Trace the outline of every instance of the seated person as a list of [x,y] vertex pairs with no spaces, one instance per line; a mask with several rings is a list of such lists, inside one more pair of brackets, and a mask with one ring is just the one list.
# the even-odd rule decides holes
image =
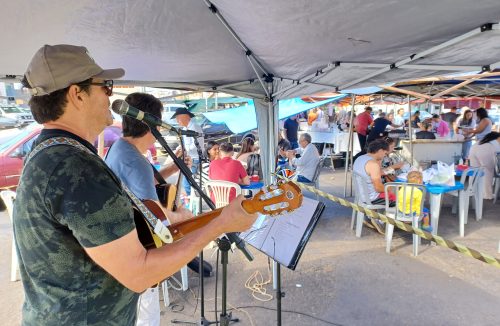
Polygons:
[[[421,203],[423,195],[422,191],[418,189],[413,189],[413,194],[410,187],[406,187],[406,193],[403,185],[398,191],[398,211],[399,211],[408,216],[411,216],[411,214],[421,214],[422,218],[422,229],[426,231],[431,232],[432,228],[429,223],[429,210],[424,207],[421,213],[420,211]],[[414,184],[423,184],[423,177],[421,172],[417,171],[410,171],[407,176],[407,182]],[[410,206],[410,201],[412,205]]]
[[[232,158],[234,153],[234,149],[232,143],[222,143],[219,147],[219,155],[220,159],[217,159],[211,162],[209,168],[209,178],[212,180],[221,180],[228,181],[242,185],[250,185],[250,179],[246,171],[241,162]],[[236,193],[234,189],[232,189],[229,196],[229,201],[232,201],[236,197]]]
[[[307,133],[303,133],[299,138],[298,142],[300,147],[294,150],[288,150],[285,155],[287,156],[291,165],[296,168],[295,174],[298,182],[312,182],[313,177],[320,159],[320,156],[316,147],[310,142],[312,141],[311,136]],[[302,156],[300,158],[296,158],[296,154],[300,154]]]
[[381,111],[378,118],[374,120],[373,125],[367,137],[367,143],[383,137],[386,132],[386,127],[390,126],[394,128],[398,128],[402,126],[403,125],[398,125],[393,123],[387,118],[385,113]]
[[436,139],[436,137],[432,131],[431,133],[432,125],[428,122],[422,122],[422,130],[417,132],[415,135],[416,137],[416,139]]
[[437,134],[441,137],[447,137],[450,133],[450,129],[447,122],[443,121],[439,115],[438,114],[434,114],[432,118],[433,124],[433,128]]
[[255,153],[255,140],[249,137],[248,138],[244,138],[241,143],[241,149],[236,156],[235,159],[240,161],[243,165],[245,168],[247,165],[247,161],[250,155]]
[[[382,182],[381,167],[381,161],[387,154],[389,150],[389,145],[384,139],[377,139],[368,144],[367,148],[367,153],[357,158],[353,165],[353,171],[364,178],[365,182],[365,187],[372,204],[385,204],[385,195],[384,186]],[[371,223],[379,233],[383,234],[383,222],[370,218]],[[389,193],[389,198],[390,202],[395,204],[396,199],[394,193]]]
[[401,162],[399,157],[394,153],[396,143],[394,139],[390,137],[383,138],[387,143],[389,145],[389,149],[387,155],[383,158],[381,163],[383,179],[384,178],[386,182],[391,182],[395,180],[399,170],[406,164],[402,160]]

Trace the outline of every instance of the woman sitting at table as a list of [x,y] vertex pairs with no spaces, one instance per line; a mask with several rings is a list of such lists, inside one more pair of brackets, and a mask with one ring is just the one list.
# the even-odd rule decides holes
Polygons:
[[235,159],[240,161],[246,168],[247,165],[247,161],[250,155],[254,153],[255,153],[255,145],[254,147],[255,142],[252,138],[248,137],[249,138],[244,138],[241,143],[241,149],[237,155],[236,155]]
[[[220,146],[220,159],[215,160],[210,163],[209,172],[209,178],[212,180],[221,180],[228,181],[242,185],[250,185],[250,179],[246,171],[241,162],[232,158],[234,153],[234,149],[232,143],[222,143]],[[236,197],[236,193],[233,188],[229,196],[229,201],[231,201]]]
[[491,132],[485,136],[481,141],[472,146],[469,156],[470,164],[473,167],[484,167],[484,194],[483,199],[493,199],[493,193],[492,188],[496,153],[500,152],[500,133],[496,132]]

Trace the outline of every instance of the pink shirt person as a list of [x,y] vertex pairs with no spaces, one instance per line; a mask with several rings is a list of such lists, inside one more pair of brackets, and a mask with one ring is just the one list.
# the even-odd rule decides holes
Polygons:
[[447,122],[443,121],[440,117],[440,116],[435,114],[434,116],[433,114],[433,120],[435,128],[436,134],[437,132],[440,137],[446,137],[450,132],[450,130]]

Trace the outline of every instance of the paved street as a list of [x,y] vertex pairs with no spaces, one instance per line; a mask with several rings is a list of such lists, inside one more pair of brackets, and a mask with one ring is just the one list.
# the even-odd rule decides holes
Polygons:
[[[493,325],[497,325],[500,318],[500,273],[499,269],[442,247],[430,246],[424,240],[418,257],[411,257],[411,236],[395,231],[391,255],[385,253],[384,237],[364,227],[361,239],[356,238],[353,231],[349,229],[351,210],[327,201],[327,208],[302,256],[295,272],[282,268],[282,284],[286,295],[283,299],[283,325]],[[230,254],[228,285],[228,307],[247,307],[233,313],[242,321],[238,325],[275,325],[275,300],[264,302],[255,300],[244,285],[247,280],[255,271],[259,271],[266,280],[268,276],[268,262],[265,256],[254,250],[255,262],[247,262],[240,252]],[[500,258],[497,248],[500,237],[500,203],[494,205],[489,201],[485,203],[483,220],[477,223],[472,209],[469,214],[469,222],[465,229],[465,238],[458,238],[458,217],[451,214],[451,198],[446,196],[439,227],[440,235]],[[20,312],[23,296],[21,282],[9,283],[11,227],[6,212],[0,212],[0,305],[1,325],[18,325],[20,321]],[[199,308],[194,297],[198,294],[198,280],[196,275],[189,271],[191,291],[183,292],[169,290],[173,309],[162,307],[162,325],[170,325],[172,319],[185,320],[197,322],[199,318]],[[321,177],[320,188],[336,195],[343,194],[343,171],[332,172],[324,167]],[[206,319],[214,320],[214,295],[215,276],[206,280]],[[215,266],[216,257],[211,250],[206,250],[206,257]],[[267,290],[274,295],[271,285],[266,285]]]

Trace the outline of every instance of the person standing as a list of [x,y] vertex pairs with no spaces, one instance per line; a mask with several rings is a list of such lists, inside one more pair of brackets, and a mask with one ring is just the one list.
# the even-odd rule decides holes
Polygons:
[[473,113],[469,108],[463,112],[463,116],[457,120],[457,133],[462,133],[464,136],[464,140],[462,144],[462,159],[467,162],[472,142],[473,135],[467,132],[467,130],[472,130],[475,126],[475,122],[473,118]]
[[496,153],[500,153],[500,133],[496,132],[490,132],[482,138],[482,140],[472,146],[469,157],[471,166],[476,167],[484,167],[484,194],[483,198],[488,200],[493,199],[493,186],[492,188],[495,165],[495,161]]
[[403,115],[404,115],[404,110],[405,109],[402,108],[398,109],[397,113],[394,117],[394,121],[392,122],[396,125],[399,125],[404,126],[405,122]]
[[[140,200],[153,200],[158,206],[163,208],[157,195],[155,185],[154,167],[147,161],[145,154],[154,143],[156,139],[151,132],[148,125],[131,117],[124,116],[122,120],[123,137],[116,141],[110,148],[105,159],[106,163],[111,169]],[[139,298],[138,309],[137,326],[160,326],[160,315],[159,292],[158,287],[153,287],[146,290]],[[152,95],[143,93],[132,93],[125,98],[126,103],[161,120],[162,103]],[[176,223],[192,217],[191,213],[182,207],[175,212],[165,210],[165,214],[171,223]],[[164,179],[178,171],[177,165],[172,163],[159,171]]]
[[289,118],[285,120],[283,132],[282,134],[283,138],[289,141],[291,145],[292,149],[294,149],[298,147],[298,131],[299,125],[297,121],[297,115],[294,115],[289,117]]
[[368,131],[368,127],[372,126],[373,124],[373,119],[371,115],[372,111],[372,107],[369,106],[365,107],[364,112],[360,114],[356,117],[356,124],[355,126],[358,137],[361,150],[364,150],[366,146]]
[[[312,182],[316,168],[320,159],[320,156],[316,147],[311,143],[312,141],[311,136],[307,133],[303,133],[299,138],[299,143],[300,147],[294,150],[288,150],[285,155],[287,156],[291,165],[297,169],[295,173],[298,182]],[[296,154],[300,154],[302,156],[300,158],[296,158]]]
[[489,118],[487,110],[484,108],[480,108],[476,110],[477,123],[475,128],[471,130],[468,130],[464,132],[464,136],[473,136],[475,135],[478,142],[482,140],[483,139],[485,135],[489,134],[492,130],[492,126],[493,124],[491,119]]
[[448,123],[447,123],[441,119],[441,118],[438,114],[434,114],[432,118],[433,122],[433,130],[441,137],[447,137],[450,133],[450,128],[448,127]]
[[452,107],[449,112],[445,113],[441,115],[441,119],[448,124],[449,129],[452,137],[453,137],[454,133],[454,131],[456,128],[456,122],[459,116],[459,114],[457,112],[457,107]]
[[[175,112],[171,119],[175,118],[178,124],[185,130],[189,130],[194,131],[200,134],[202,136],[197,137],[198,142],[201,148],[202,153],[204,149],[204,142],[203,131],[201,127],[193,121],[194,114],[190,112],[187,108],[183,107],[178,107]],[[183,136],[183,140],[187,154],[192,160],[191,172],[195,175],[198,171],[200,160],[197,148],[195,142],[194,137]],[[183,176],[183,186],[188,198],[191,192],[191,187],[187,179]]]
[[32,93],[29,103],[35,120],[44,126],[25,165],[18,188],[13,215],[13,227],[20,272],[24,290],[24,301],[22,313],[22,325],[135,325],[139,293],[170,276],[196,256],[208,243],[224,233],[247,230],[257,218],[257,214],[247,214],[241,207],[242,195],[221,212],[220,216],[199,229],[186,235],[183,240],[155,249],[145,249],[141,243],[135,226],[131,201],[117,177],[99,156],[92,143],[105,128],[112,123],[109,98],[113,90],[113,79],[120,78],[125,74],[123,69],[103,69],[95,63],[85,47],[69,45],[45,45],[37,51],[31,60],[22,82]]
[[379,116],[373,123],[373,125],[369,133],[366,141],[369,143],[375,140],[383,137],[386,136],[386,129],[389,125],[393,128],[397,128],[401,127],[401,125],[397,125],[392,123],[389,119],[386,118],[386,114],[384,112],[380,112]]
[[417,140],[418,139],[436,139],[436,138],[435,134],[431,131],[432,129],[432,125],[428,122],[425,121],[421,123],[422,129],[415,134]]

